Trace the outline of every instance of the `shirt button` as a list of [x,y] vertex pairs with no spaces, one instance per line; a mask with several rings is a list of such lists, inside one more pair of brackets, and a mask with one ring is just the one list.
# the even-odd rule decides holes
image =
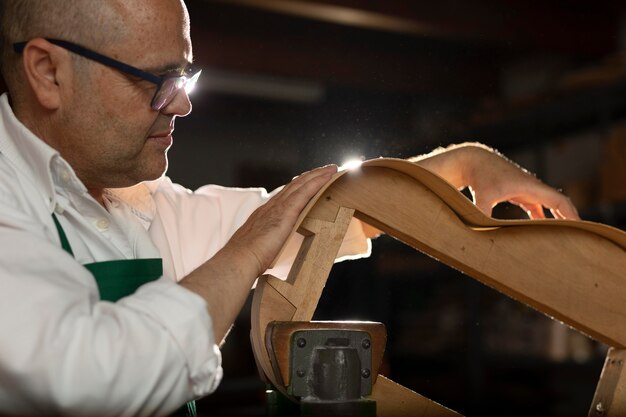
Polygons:
[[62,207],[58,204],[56,204],[54,210],[56,213],[60,215],[63,214],[64,210],[63,207]]
[[101,218],[96,221],[96,227],[101,230],[107,230],[110,224],[109,220],[105,218]]
[[70,174],[67,170],[63,170],[61,173],[61,179],[64,181],[62,182],[68,183],[70,179]]

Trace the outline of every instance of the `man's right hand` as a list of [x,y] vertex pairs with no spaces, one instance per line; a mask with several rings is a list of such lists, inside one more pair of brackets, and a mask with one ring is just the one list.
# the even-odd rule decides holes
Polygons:
[[204,298],[207,302],[212,320],[216,340],[222,341],[246,300],[254,280],[266,270],[277,255],[289,236],[301,212],[310,200],[331,178],[337,171],[337,166],[331,165],[307,172],[295,178],[271,199],[252,213],[248,219],[235,233],[224,247],[210,259],[182,280],[180,284]]
[[310,200],[329,180],[337,172],[337,168],[334,164],[304,173],[295,178],[265,204],[254,211],[244,224],[238,229],[227,244],[232,249],[257,260],[256,277],[268,269],[289,236],[301,212]]

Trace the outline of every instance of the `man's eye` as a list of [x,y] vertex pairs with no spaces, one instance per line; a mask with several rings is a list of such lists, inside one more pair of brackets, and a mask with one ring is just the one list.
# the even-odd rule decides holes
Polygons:
[[191,77],[197,73],[198,72],[198,68],[193,66],[189,67],[188,67],[183,70],[181,75],[185,76],[186,77]]
[[188,69],[182,69],[178,70],[170,70],[158,75],[162,78],[173,78],[187,75]]
[[176,72],[167,72],[158,75],[159,77],[165,79],[179,77],[180,75],[180,73]]

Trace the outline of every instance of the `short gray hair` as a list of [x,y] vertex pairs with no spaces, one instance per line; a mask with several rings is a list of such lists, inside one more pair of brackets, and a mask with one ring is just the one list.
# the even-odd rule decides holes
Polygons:
[[16,81],[13,75],[16,71],[15,65],[17,61],[11,45],[16,42],[27,41],[36,37],[49,37],[67,40],[93,48],[97,48],[107,43],[119,40],[125,33],[125,25],[119,9],[119,3],[108,0],[0,0],[0,69],[10,91],[12,85]]

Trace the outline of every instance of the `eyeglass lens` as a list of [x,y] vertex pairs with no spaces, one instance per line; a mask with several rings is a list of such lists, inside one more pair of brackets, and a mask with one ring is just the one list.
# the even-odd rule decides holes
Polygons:
[[191,92],[195,86],[200,75],[201,70],[189,78],[185,76],[166,78],[156,92],[152,102],[152,109],[159,111],[173,100],[180,90],[184,88],[187,94]]

